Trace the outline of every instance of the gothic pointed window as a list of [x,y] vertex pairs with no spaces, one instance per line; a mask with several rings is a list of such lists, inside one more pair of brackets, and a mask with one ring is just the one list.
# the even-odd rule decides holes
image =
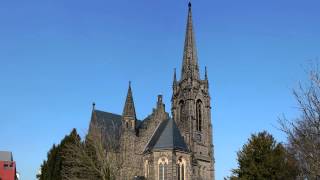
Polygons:
[[202,130],[202,104],[201,100],[197,100],[196,105],[196,127],[197,131],[201,132]]
[[179,103],[179,112],[180,110],[179,115],[180,121],[182,121],[184,116],[184,111],[185,107],[184,102],[182,99]]
[[163,164],[159,164],[159,180],[164,180],[164,165]]
[[158,174],[158,180],[166,180],[167,178],[167,173],[168,163],[168,159],[164,157],[163,157],[159,159],[158,164],[159,169]]
[[184,159],[180,158],[178,161],[177,166],[177,174],[178,180],[186,180],[186,176],[185,172],[186,173],[185,169],[186,165],[186,163]]
[[144,169],[145,173],[144,173],[146,178],[150,177],[149,176],[149,164],[148,160],[146,160],[144,165]]

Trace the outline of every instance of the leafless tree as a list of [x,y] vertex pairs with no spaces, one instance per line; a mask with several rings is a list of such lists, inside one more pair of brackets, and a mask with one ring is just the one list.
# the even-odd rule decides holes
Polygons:
[[118,139],[119,135],[119,131],[116,126],[109,128],[107,133],[103,127],[96,124],[91,124],[89,131],[84,141],[76,141],[76,140],[72,143],[68,144],[63,156],[65,159],[65,165],[62,169],[63,179],[70,180],[110,180],[115,179],[120,169],[121,165],[121,160],[120,160],[117,152],[119,147],[119,143]]
[[320,179],[320,73],[317,65],[309,72],[309,80],[307,84],[303,85],[300,83],[299,87],[293,91],[294,96],[298,103],[298,107],[302,114],[296,120],[292,121],[282,117],[279,121],[282,132],[283,131],[287,134],[288,138],[288,149],[296,158],[298,160],[301,171],[301,178],[305,179],[306,178],[311,180],[316,179],[316,180]]

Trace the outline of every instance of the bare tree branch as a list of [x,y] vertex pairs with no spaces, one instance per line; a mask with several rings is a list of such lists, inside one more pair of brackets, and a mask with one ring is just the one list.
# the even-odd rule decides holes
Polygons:
[[320,73],[317,64],[309,73],[309,85],[302,85],[300,82],[298,89],[293,90],[293,94],[297,101],[301,115],[296,120],[292,121],[289,120],[284,117],[278,120],[282,131],[287,134],[288,138],[288,147],[294,155],[298,161],[301,169],[302,174],[302,178],[315,179],[320,179]]
[[90,126],[90,130],[86,137],[85,141],[76,141],[72,144],[68,144],[63,156],[65,159],[66,165],[63,169],[63,178],[67,180],[94,180],[98,179],[105,180],[110,180],[115,179],[119,170],[121,166],[121,162],[117,154],[117,149],[119,146],[119,142],[116,136],[118,136],[116,127],[115,125],[113,129],[111,128],[108,133],[104,128],[95,124]]

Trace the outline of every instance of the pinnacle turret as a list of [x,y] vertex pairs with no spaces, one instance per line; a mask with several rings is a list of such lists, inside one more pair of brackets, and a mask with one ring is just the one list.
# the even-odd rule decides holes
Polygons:
[[129,117],[135,119],[136,119],[136,114],[134,104],[132,93],[131,86],[131,82],[129,82],[129,86],[126,99],[124,107],[122,116],[125,118],[125,117]]
[[177,81],[176,74],[176,68],[174,68],[174,74],[173,81],[173,85],[176,85]]
[[207,69],[206,65],[205,68],[205,80],[208,80]]

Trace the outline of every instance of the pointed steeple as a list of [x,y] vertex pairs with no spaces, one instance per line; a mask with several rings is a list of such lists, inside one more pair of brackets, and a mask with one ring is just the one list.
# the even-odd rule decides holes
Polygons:
[[134,104],[132,93],[131,86],[131,82],[129,82],[129,86],[126,99],[125,104],[123,111],[123,114],[122,115],[124,118],[127,117],[131,118],[136,119],[136,116]]
[[184,47],[183,60],[182,71],[181,76],[181,80],[190,78],[193,79],[199,79],[199,70],[197,54],[195,39],[195,37],[193,29],[192,16],[191,4],[189,1],[188,10],[188,15],[186,31]]
[[94,101],[92,104],[92,111],[95,111],[95,105],[96,105]]

